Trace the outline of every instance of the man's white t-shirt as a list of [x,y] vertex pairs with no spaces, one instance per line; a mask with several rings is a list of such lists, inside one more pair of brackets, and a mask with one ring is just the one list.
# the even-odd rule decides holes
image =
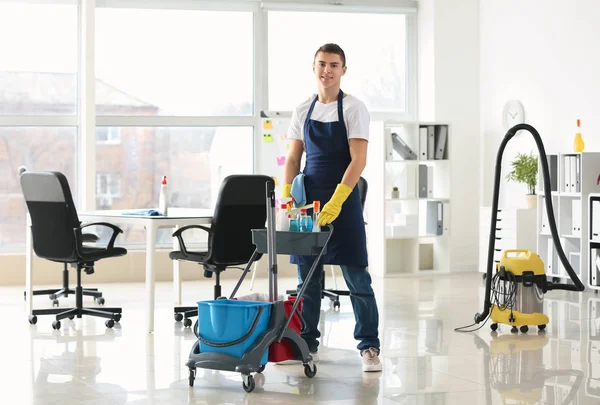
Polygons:
[[[360,100],[349,94],[344,97],[342,102],[343,108],[343,116],[347,132],[348,138],[357,138],[369,140],[369,131],[370,119],[368,111],[364,103]],[[298,105],[293,112],[290,125],[287,136],[288,139],[304,140],[304,125],[310,106],[317,94],[313,94],[310,98]],[[313,120],[321,122],[334,122],[339,121],[337,105],[337,100],[330,103],[324,104],[317,100],[310,118]]]

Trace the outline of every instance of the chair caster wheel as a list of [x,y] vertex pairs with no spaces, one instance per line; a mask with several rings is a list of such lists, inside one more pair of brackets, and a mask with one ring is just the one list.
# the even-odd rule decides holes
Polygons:
[[54,299],[52,303],[53,307],[57,307],[59,306],[59,302],[58,299]]
[[96,301],[98,305],[104,305],[105,303],[105,299],[103,297],[100,297],[96,298]]
[[56,300],[56,295],[54,294],[50,294],[49,297],[50,300]]
[[33,315],[30,315],[28,318],[28,320],[31,325],[35,325],[37,322],[37,316]]
[[68,317],[69,320],[72,320],[76,317],[73,315]]
[[305,375],[309,378],[313,378],[316,374],[317,372],[317,368],[316,364],[313,364],[313,368],[311,369],[309,365],[307,364],[305,365],[304,366],[304,371]]
[[192,320],[188,318],[184,319],[183,323],[184,327],[191,327],[192,323]]
[[105,322],[105,326],[110,329],[111,328],[113,328],[115,322],[113,321],[115,320],[110,319]]
[[61,322],[59,321],[53,321],[52,326],[53,329],[55,330],[59,330],[61,326]]
[[511,333],[515,334],[518,333],[518,328],[515,326],[514,325],[511,329]]
[[195,386],[194,385],[196,370],[195,368],[190,368],[189,371],[189,386],[191,387]]
[[334,309],[339,309],[340,307],[340,303],[339,301],[335,301],[333,304]]
[[541,331],[545,330],[546,329],[546,325],[544,324],[542,325],[538,325],[538,329]]
[[113,318],[115,323],[116,321],[117,323],[120,322],[122,315],[120,314],[115,314]]
[[248,375],[247,378],[247,384],[246,381],[243,381],[243,388],[246,392],[250,393],[251,392],[255,389],[255,383],[254,379],[252,375]]
[[496,323],[494,323],[490,325],[490,327],[492,331],[496,331],[498,328],[498,324]]
[[261,365],[257,371],[255,372],[260,373],[261,373],[265,370],[266,366],[267,365]]
[[524,334],[526,334],[528,331],[528,326],[525,325],[520,327],[520,331]]
[[174,318],[176,322],[180,322],[183,318],[183,315],[179,313],[175,313],[177,314],[174,314]]

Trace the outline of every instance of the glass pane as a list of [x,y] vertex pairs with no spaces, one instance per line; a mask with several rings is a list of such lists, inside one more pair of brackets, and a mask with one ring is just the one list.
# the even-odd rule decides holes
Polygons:
[[76,167],[76,161],[77,129],[70,127],[0,127],[0,252],[12,251],[25,248],[25,219],[26,209],[18,177],[18,168],[23,165],[29,170],[48,170],[62,172],[68,179],[72,194],[76,204],[78,195],[75,175]]
[[77,107],[77,10],[76,1],[71,4],[52,5],[46,4],[20,4],[24,2],[4,2],[0,3],[0,115],[75,115]]
[[252,13],[196,10],[170,10],[98,8],[96,12],[96,74],[99,80],[96,90],[96,108],[98,115],[223,116],[247,116],[253,114],[253,48]]
[[[404,112],[406,107],[406,19],[404,15],[392,14],[316,13],[302,12],[278,12],[269,12],[268,42],[269,68],[269,110],[278,111],[291,111],[301,102],[317,92],[317,81],[311,69],[316,50],[322,45],[329,42],[336,43],[345,51],[347,70],[341,82],[341,89],[363,100],[370,111]],[[325,27],[336,27],[328,30],[308,29],[306,27]],[[290,36],[289,32],[301,32],[302,35]]]
[[[159,202],[160,185],[163,175],[167,175],[169,207],[210,208],[214,207],[222,179],[231,174],[247,174],[253,172],[253,127],[120,127],[120,144],[96,144],[96,155],[97,173],[106,178],[106,186],[101,189],[105,193],[96,195],[96,209],[157,209]],[[120,243],[145,243],[145,232],[141,227],[123,227],[124,233],[116,240]],[[172,243],[172,229],[159,230],[158,241],[161,243]],[[190,232],[191,239],[198,241],[204,232],[195,233]],[[97,130],[106,132],[106,127]]]

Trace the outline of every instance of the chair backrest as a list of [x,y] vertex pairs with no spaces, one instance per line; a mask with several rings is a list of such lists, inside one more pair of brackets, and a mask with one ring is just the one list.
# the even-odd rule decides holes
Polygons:
[[72,262],[78,259],[74,231],[80,224],[67,179],[61,172],[36,172],[24,171],[20,177],[20,182],[25,201],[31,218],[31,225],[33,248],[37,256],[51,260],[65,262]]
[[271,183],[274,189],[274,181],[271,177],[264,175],[230,175],[223,180],[216,203],[211,227],[212,233],[209,239],[209,248],[212,252],[207,261],[219,265],[228,266],[248,263],[256,247],[252,242],[252,229],[261,229],[265,227],[267,216],[266,183]]
[[362,207],[364,209],[368,188],[368,184],[366,179],[361,176],[359,179],[358,184],[359,193]]

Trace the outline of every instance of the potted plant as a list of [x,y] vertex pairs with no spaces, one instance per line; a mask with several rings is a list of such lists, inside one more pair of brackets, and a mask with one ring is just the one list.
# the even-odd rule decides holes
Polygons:
[[513,170],[507,175],[507,180],[526,184],[527,188],[526,201],[527,208],[537,208],[537,202],[535,190],[537,183],[538,157],[532,154],[527,155],[519,153],[516,158],[512,162],[512,166]]

